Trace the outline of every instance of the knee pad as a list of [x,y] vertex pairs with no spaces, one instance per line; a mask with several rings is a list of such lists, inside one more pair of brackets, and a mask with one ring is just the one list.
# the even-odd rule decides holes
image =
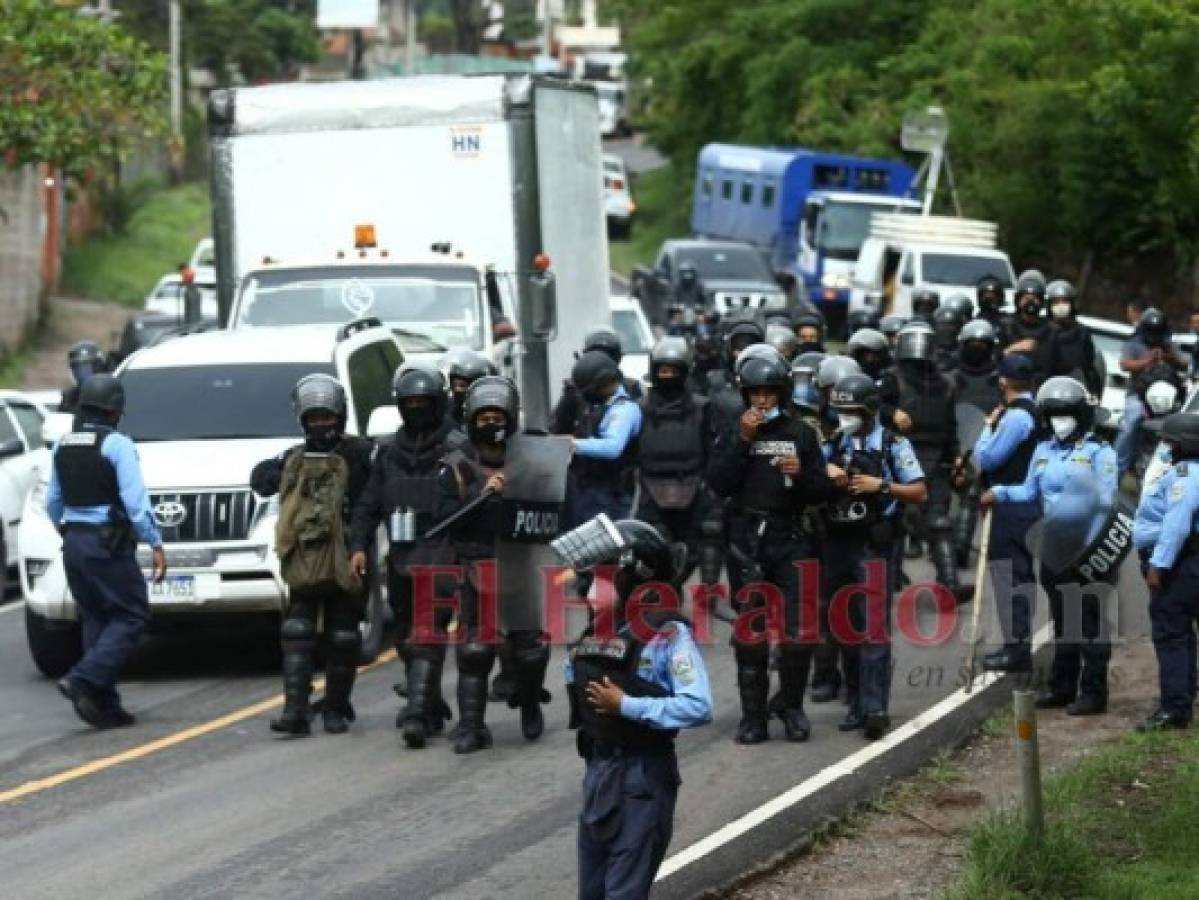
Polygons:
[[493,646],[474,641],[457,645],[456,657],[459,670],[467,674],[485,677],[490,670],[494,660],[495,650]]
[[547,665],[550,657],[550,648],[543,633],[535,631],[520,631],[511,633],[508,637],[511,647],[512,658],[520,667],[543,667]]
[[356,663],[361,644],[361,633],[356,629],[338,629],[329,633],[328,637],[329,647],[329,660],[331,664],[339,664],[343,665]]
[[928,527],[931,532],[949,532],[952,528],[951,521],[947,514],[940,514],[929,518]]
[[314,623],[306,619],[290,618],[283,621],[281,629],[281,640],[289,643],[311,643],[315,638],[316,633]]

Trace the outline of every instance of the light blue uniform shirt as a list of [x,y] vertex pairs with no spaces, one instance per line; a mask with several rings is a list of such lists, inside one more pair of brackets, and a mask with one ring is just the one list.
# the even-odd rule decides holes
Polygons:
[[[127,514],[140,539],[152,547],[160,547],[162,543],[161,535],[152,515],[148,494],[143,481],[135,445],[127,436],[114,431],[104,437],[100,453],[114,468],[121,498]],[[45,502],[47,514],[54,524],[69,523],[100,525],[110,522],[110,505],[75,507],[65,505],[55,466],[51,466],[49,482]],[[52,452],[56,455],[58,451],[57,444]]]
[[1110,445],[1101,443],[1088,436],[1082,439],[1064,443],[1055,439],[1039,443],[1032,457],[1025,481],[1019,485],[1002,485],[992,488],[997,502],[1030,502],[1039,501],[1043,512],[1047,513],[1073,480],[1084,478],[1093,485],[1097,493],[1097,505],[1108,509],[1114,501],[1118,486],[1116,455]]
[[631,400],[622,384],[605,403],[606,409],[599,426],[597,437],[575,439],[575,452],[580,456],[591,459],[616,460],[623,454],[628,444],[641,431],[642,415],[639,405]]
[[[626,694],[621,703],[621,716],[651,727],[666,730],[696,727],[710,722],[713,717],[713,702],[708,674],[701,655],[688,627],[683,622],[671,622],[651,641],[642,647],[637,674],[641,678],[671,692],[667,697],[633,697]],[[569,655],[564,666],[565,681],[568,685],[574,681],[573,666]],[[579,702],[589,702],[584,696]]]
[[[886,479],[899,484],[908,484],[923,480],[925,476],[909,440],[902,436],[892,433],[891,454],[884,454],[883,461],[884,475]],[[878,452],[883,450],[884,428],[876,422],[873,429],[864,440],[856,436],[842,435],[824,443],[825,460],[836,465],[846,451],[856,449]],[[899,510],[900,502],[892,497],[882,510],[883,517],[891,517]]]
[[1167,508],[1156,547],[1150,559],[1150,566],[1162,570],[1170,570],[1177,564],[1184,545],[1196,529],[1196,513],[1199,509],[1199,465],[1193,462],[1184,462],[1172,467],[1161,480],[1161,489],[1165,492]]
[[[1166,475],[1172,470],[1166,469],[1160,473],[1159,477],[1144,485],[1134,520],[1133,535],[1134,546],[1138,550],[1151,549],[1158,541],[1168,506],[1166,487]],[[1160,452],[1165,452],[1168,458],[1168,451],[1163,447]]]
[[[1022,443],[1033,433],[1036,423],[1028,411],[1017,407],[1012,407],[1005,411],[994,429],[990,425],[986,426],[976,444],[974,454],[978,468],[983,472],[992,472],[1005,465]],[[1019,399],[1033,400],[1032,394],[1027,392],[1019,395]]]

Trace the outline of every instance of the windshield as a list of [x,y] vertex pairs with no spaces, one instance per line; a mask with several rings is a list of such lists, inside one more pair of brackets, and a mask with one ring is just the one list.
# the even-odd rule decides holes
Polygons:
[[[298,379],[313,373],[336,374],[331,363],[217,365],[136,369],[120,375],[128,406],[120,429],[135,441],[165,441],[272,438],[299,436],[301,432],[292,410],[291,393]],[[180,409],[187,409],[187,415],[180,415]]]
[[892,201],[867,203],[828,202],[821,211],[818,221],[817,230],[819,247],[827,258],[848,261],[857,260],[863,243],[870,233],[872,215],[877,212],[901,212],[912,213],[920,210],[896,204]]
[[680,265],[688,263],[693,265],[701,278],[726,278],[757,279],[763,281],[773,281],[773,277],[761,256],[752,248],[731,247],[707,248],[700,246],[695,246],[680,250],[678,260]]
[[650,349],[637,314],[634,310],[613,310],[612,315],[614,329],[619,337],[623,353],[647,353]]
[[319,268],[253,273],[243,283],[236,326],[265,326],[307,324],[338,324],[366,317],[376,317],[396,333],[404,350],[416,352],[433,352],[456,346],[483,350],[482,310],[475,272],[469,267],[439,266],[400,266],[384,268],[375,267]]
[[984,277],[993,277],[998,279],[1006,290],[1013,287],[1010,269],[1003,259],[994,257],[935,253],[925,253],[922,258],[922,274],[924,282],[933,284],[950,285],[975,285]]

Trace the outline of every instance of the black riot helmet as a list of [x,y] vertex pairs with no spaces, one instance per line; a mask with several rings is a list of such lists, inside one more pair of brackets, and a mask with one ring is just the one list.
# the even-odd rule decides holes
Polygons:
[[724,338],[724,348],[726,364],[732,367],[741,351],[751,344],[764,343],[765,339],[765,332],[761,325],[753,318],[729,315],[724,321],[726,328]]
[[910,323],[901,330],[897,339],[896,356],[901,363],[924,364],[932,364],[936,358],[936,341],[935,334],[932,328],[927,326],[920,326],[915,323]]
[[1158,347],[1164,346],[1169,338],[1170,330],[1167,318],[1162,311],[1154,307],[1150,307],[1143,312],[1138,322],[1137,331],[1148,346]]
[[976,297],[979,313],[986,316],[993,316],[999,313],[1005,298],[1004,284],[994,275],[987,275],[980,279],[976,287]]
[[756,359],[765,359],[771,361],[781,361],[789,367],[789,362],[771,345],[763,342],[746,347],[738,356],[734,364],[734,375],[738,376],[749,361]]
[[1050,283],[1046,288],[1045,294],[1051,317],[1058,318],[1054,313],[1054,307],[1062,303],[1069,303],[1069,313],[1065,316],[1060,318],[1068,318],[1075,314],[1077,299],[1077,292],[1071,283],[1061,278]]
[[684,338],[676,336],[667,336],[658,340],[651,349],[649,359],[650,379],[652,384],[659,386],[659,368],[663,366],[670,366],[679,369],[679,381],[684,381],[690,373],[693,363],[693,355],[690,347]]
[[996,360],[996,350],[998,342],[994,327],[987,319],[975,319],[965,324],[959,332],[957,340],[959,359],[964,368],[977,371],[993,367]]
[[1174,462],[1199,459],[1199,414],[1191,413],[1175,413],[1166,417],[1162,425],[1160,436],[1162,440],[1177,449],[1173,452]]
[[933,327],[938,348],[943,349],[951,349],[956,347],[959,334],[967,319],[961,314],[960,310],[948,305],[942,305],[933,313]]
[[[344,435],[347,413],[347,404],[345,390],[337,379],[327,374],[313,374],[301,378],[294,388],[292,394],[293,410],[305,434],[305,443],[308,450],[321,453],[328,453],[333,451]],[[309,417],[315,412],[326,412],[336,417],[336,424],[317,424]]]
[[89,340],[79,342],[72,346],[68,352],[68,366],[77,385],[81,385],[92,375],[108,371],[108,360],[107,356],[97,343]]
[[862,371],[876,379],[891,363],[891,348],[886,336],[876,329],[864,328],[853,333],[848,342],[846,352],[858,363]]
[[783,358],[766,345],[774,355],[754,355],[749,358],[739,367],[738,381],[745,404],[750,405],[749,392],[755,389],[768,388],[777,389],[781,401],[790,394],[791,383],[789,366]]
[[455,349],[443,356],[440,362],[440,367],[451,382],[451,386],[454,379],[462,379],[467,382],[467,386],[479,378],[488,375],[499,375],[498,369],[495,364],[485,356],[475,351],[467,349]]
[[1055,376],[1045,381],[1036,394],[1036,403],[1038,410],[1046,420],[1056,416],[1072,416],[1078,421],[1078,429],[1075,434],[1088,432],[1095,422],[1095,407],[1085,386],[1076,379],[1066,376]]
[[853,410],[865,410],[871,418],[879,411],[881,400],[879,389],[875,380],[868,375],[864,374],[850,374],[839,379],[832,389],[830,396],[830,407],[839,412],[849,412]]
[[617,364],[607,352],[600,350],[590,350],[581,354],[571,370],[571,382],[579,392],[588,397],[596,397],[599,391],[611,384],[621,380],[621,372]]
[[78,403],[80,410],[85,413],[96,413],[119,419],[123,414],[125,406],[125,392],[121,383],[115,376],[105,373],[98,373],[87,379],[80,387]]
[[397,370],[393,379],[393,396],[405,426],[417,432],[433,430],[440,424],[445,415],[448,396],[446,379],[437,368],[426,364],[406,363]]
[[914,290],[911,295],[911,305],[913,318],[922,320],[931,324],[933,315],[941,303],[937,292],[927,287],[921,287]]
[[[801,352],[824,349],[825,325],[824,317],[818,312],[814,310],[809,310],[798,314],[794,319],[793,326],[797,336],[800,337],[801,347]],[[816,341],[805,341],[803,335],[804,329],[814,329],[816,333]]]
[[766,342],[776,349],[783,357],[789,361],[795,358],[799,349],[799,339],[793,330],[787,326],[771,324],[766,327]]
[[881,318],[878,326],[878,330],[891,341],[895,338],[907,323],[907,320],[903,317],[895,315],[888,315]]
[[975,313],[974,302],[965,293],[956,293],[947,298],[942,302],[941,306],[950,308],[956,311],[959,315],[963,324],[973,318]]
[[880,309],[868,306],[850,311],[847,316],[847,331],[851,336],[860,329],[878,329],[882,318]]
[[846,356],[829,356],[820,364],[816,377],[816,383],[819,390],[831,389],[843,377],[850,374],[861,374],[861,368],[855,360]]
[[814,383],[819,367],[827,357],[825,353],[818,351],[809,351],[798,355],[792,365],[792,375],[797,380],[805,379]]
[[609,355],[615,363],[619,364],[623,355],[623,349],[618,335],[613,329],[601,326],[591,330],[585,335],[583,345],[583,353],[590,351],[600,351]]
[[623,618],[623,606],[635,589],[644,584],[653,582],[672,583],[685,574],[687,553],[685,545],[669,544],[655,528],[647,523],[631,519],[624,519],[613,522],[605,513],[596,517],[563,534],[551,542],[551,548],[562,563],[579,571],[606,564],[617,564],[618,569],[613,582],[620,603],[617,610],[617,625]]
[[[484,376],[473,383],[467,393],[464,405],[464,419],[469,439],[476,444],[502,444],[518,426],[520,405],[518,388],[510,379],[502,376]],[[502,412],[506,419],[503,427],[480,426],[476,419],[479,413],[489,410]]]
[[1031,271],[1022,274],[1017,281],[1015,291],[1015,302],[1018,310],[1024,311],[1034,300],[1037,313],[1039,316],[1046,294],[1046,284],[1039,272]]

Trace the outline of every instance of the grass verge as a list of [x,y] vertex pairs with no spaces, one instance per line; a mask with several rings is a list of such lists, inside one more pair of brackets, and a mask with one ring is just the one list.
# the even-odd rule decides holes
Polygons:
[[1015,812],[998,813],[983,821],[971,836],[967,866],[961,882],[947,895],[954,900],[1006,900],[1018,897],[1053,898],[1150,898],[1166,900],[1199,897],[1199,863],[1195,851],[1199,822],[1199,736],[1177,734],[1129,735],[1096,751],[1072,770],[1050,781],[1046,789],[1047,831],[1040,837],[1029,836]]
[[690,183],[681,183],[673,166],[668,164],[638,176],[632,188],[637,210],[632,237],[628,240],[614,240],[609,243],[611,271],[627,278],[636,264],[651,264],[664,239],[689,235],[690,199]]
[[132,215],[125,231],[119,234],[94,238],[69,250],[65,258],[61,287],[62,293],[96,300],[113,301],[132,306],[141,306],[146,295],[162,275],[175,272],[180,263],[188,261],[197,241],[210,233],[211,225],[207,183],[189,183],[178,187],[156,191]]

